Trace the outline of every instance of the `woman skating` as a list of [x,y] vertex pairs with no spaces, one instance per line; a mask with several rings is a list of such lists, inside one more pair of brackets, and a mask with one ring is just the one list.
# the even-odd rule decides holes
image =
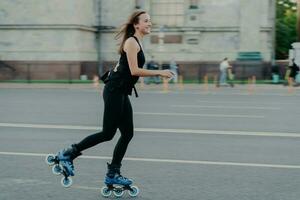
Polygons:
[[121,136],[115,147],[111,163],[106,164],[108,168],[105,179],[105,184],[110,185],[116,184],[123,185],[128,185],[132,184],[132,180],[122,176],[120,170],[122,161],[127,149],[129,143],[133,136],[134,129],[133,124],[133,113],[129,97],[134,89],[134,91],[137,97],[135,85],[139,77],[156,76],[161,76],[165,78],[172,78],[172,72],[168,70],[151,70],[143,69],[145,58],[141,42],[144,36],[150,33],[152,24],[151,23],[150,16],[144,11],[137,11],[130,16],[127,23],[123,26],[117,36],[121,41],[119,49],[120,57],[119,61],[113,70],[106,74],[105,81],[106,83],[103,92],[104,106],[103,127],[102,131],[91,135],[79,142],[66,149],[59,151],[56,157],[57,162],[64,168],[68,176],[74,176],[74,171],[73,160],[82,154],[81,152],[100,143],[112,140],[118,128],[121,132]]

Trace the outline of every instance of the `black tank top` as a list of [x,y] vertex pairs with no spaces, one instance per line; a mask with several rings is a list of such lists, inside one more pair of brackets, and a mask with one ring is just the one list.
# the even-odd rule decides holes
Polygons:
[[[132,76],[130,70],[127,58],[127,55],[125,51],[123,51],[117,64],[113,70],[111,72],[109,76],[109,80],[113,81],[117,81],[122,84],[122,88],[125,89],[125,92],[130,95],[132,94],[132,89],[134,89],[136,96],[138,96],[135,87],[135,85],[139,78],[139,76]],[[142,69],[145,63],[145,57],[141,46],[138,40],[135,36],[132,36],[137,42],[140,48],[140,50],[137,54],[138,67]]]

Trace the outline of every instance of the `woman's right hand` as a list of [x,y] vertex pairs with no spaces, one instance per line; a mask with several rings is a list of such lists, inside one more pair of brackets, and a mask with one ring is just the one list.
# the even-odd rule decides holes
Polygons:
[[164,77],[165,78],[172,78],[174,75],[172,71],[168,70],[160,70],[160,76]]

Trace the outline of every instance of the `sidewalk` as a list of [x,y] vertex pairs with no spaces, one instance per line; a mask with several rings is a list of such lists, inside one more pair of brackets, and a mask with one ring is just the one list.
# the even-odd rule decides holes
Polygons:
[[0,88],[5,89],[86,89],[84,88],[89,89],[94,88],[93,84],[76,84],[78,83],[73,84],[69,84],[53,83],[0,83]]
[[[0,83],[0,89],[56,89],[101,89],[105,86],[101,82],[97,87],[92,83],[83,83],[85,84],[77,83],[68,84],[62,83]],[[174,84],[169,84],[168,86],[170,91],[183,90],[224,90],[224,89],[231,90],[237,90],[246,89],[251,86],[258,90],[262,89],[273,90],[287,90],[288,86],[269,84],[257,84],[253,85],[243,84],[237,84],[234,88],[228,87],[222,87],[216,88],[214,84],[207,84],[209,85],[201,84],[185,84],[181,86]],[[158,84],[142,85],[138,82],[136,86],[138,90],[163,90],[163,84]],[[300,87],[292,87],[293,90],[300,90]]]

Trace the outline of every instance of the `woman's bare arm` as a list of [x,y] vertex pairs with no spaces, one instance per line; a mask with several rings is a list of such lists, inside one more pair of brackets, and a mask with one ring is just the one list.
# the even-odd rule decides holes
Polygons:
[[172,73],[170,70],[151,70],[143,69],[138,67],[137,54],[139,52],[140,48],[134,38],[128,38],[125,43],[124,46],[124,50],[126,53],[131,75],[136,76],[146,77],[149,76],[157,76],[157,75],[169,78],[171,78],[173,74]]

